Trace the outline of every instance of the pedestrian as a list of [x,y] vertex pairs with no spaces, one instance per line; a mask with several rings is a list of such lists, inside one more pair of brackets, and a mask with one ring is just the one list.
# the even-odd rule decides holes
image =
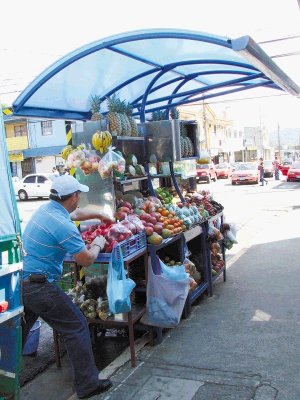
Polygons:
[[53,167],[52,170],[52,174],[57,177],[60,175],[59,172],[56,167]]
[[264,165],[263,160],[262,158],[258,159],[260,160],[258,167],[259,172],[260,174],[260,178],[261,186],[264,186],[264,183],[268,184],[268,182],[264,177]]
[[273,165],[275,180],[279,180],[279,162],[277,156],[275,156],[275,158],[272,164]]
[[73,370],[74,387],[79,398],[87,398],[108,390],[112,385],[111,380],[98,378],[99,372],[95,364],[87,322],[85,317],[78,307],[71,301],[70,297],[61,290],[57,284],[61,276],[63,260],[67,252],[72,254],[78,264],[86,267],[92,264],[105,244],[105,238],[101,236],[95,238],[88,249],[86,247],[76,226],[71,220],[83,221],[96,218],[106,222],[111,220],[108,216],[99,212],[77,209],[81,192],[89,192],[89,187],[81,184],[73,177],[69,175],[61,175],[54,180],[51,189],[49,202],[43,205],[35,212],[25,228],[23,238],[24,251],[22,293],[24,309],[23,338],[24,342],[35,321],[40,317],[57,332],[64,339]]

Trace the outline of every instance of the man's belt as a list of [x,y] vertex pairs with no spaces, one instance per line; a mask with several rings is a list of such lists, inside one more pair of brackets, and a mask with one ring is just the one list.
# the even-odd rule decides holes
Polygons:
[[48,280],[48,276],[45,274],[38,274],[32,273],[34,274],[30,274],[27,280],[23,280],[26,282],[35,283],[46,283]]

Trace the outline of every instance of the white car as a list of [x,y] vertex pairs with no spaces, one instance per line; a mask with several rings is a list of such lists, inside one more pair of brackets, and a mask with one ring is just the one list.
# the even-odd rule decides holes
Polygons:
[[52,183],[56,176],[52,174],[43,173],[37,174],[30,174],[26,176],[22,179],[14,182],[13,183],[15,194],[19,199],[23,201],[27,200],[32,197],[38,197],[40,198],[45,197],[49,197]]

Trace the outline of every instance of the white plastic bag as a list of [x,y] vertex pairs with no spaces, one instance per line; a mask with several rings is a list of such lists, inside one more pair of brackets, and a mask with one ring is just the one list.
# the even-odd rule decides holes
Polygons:
[[[178,274],[176,267],[174,268],[169,268],[168,274],[165,275],[162,268],[159,275],[154,274],[150,256],[149,258],[148,267],[147,298],[146,313],[142,319],[142,323],[165,328],[171,328],[177,326],[180,320],[185,303],[189,291],[190,283],[188,274]],[[170,277],[173,269],[174,269],[174,276]],[[176,276],[181,279],[176,281]]]

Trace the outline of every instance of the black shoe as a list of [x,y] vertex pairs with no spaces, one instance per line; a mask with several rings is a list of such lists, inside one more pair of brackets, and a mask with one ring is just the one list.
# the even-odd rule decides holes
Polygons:
[[78,398],[82,399],[86,399],[96,395],[102,393],[106,391],[112,387],[112,382],[108,379],[99,379],[99,386],[94,390],[88,394],[83,396],[78,396]]

